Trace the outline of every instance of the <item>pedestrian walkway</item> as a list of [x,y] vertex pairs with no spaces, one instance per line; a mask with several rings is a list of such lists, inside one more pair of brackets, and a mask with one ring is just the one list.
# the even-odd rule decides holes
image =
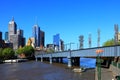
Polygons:
[[[114,74],[112,73],[113,72],[109,70],[111,69],[103,68],[101,70],[101,80],[116,80]],[[96,80],[98,80],[97,77],[97,75],[96,76]],[[96,73],[97,74],[97,70]]]

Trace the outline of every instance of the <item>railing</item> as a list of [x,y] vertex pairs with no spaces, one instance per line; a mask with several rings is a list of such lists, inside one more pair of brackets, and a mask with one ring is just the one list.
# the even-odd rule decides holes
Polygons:
[[112,61],[112,65],[120,69],[120,63],[119,63]]
[[112,65],[116,67],[117,67],[117,62],[112,61]]
[[120,63],[118,63],[118,67],[120,70]]

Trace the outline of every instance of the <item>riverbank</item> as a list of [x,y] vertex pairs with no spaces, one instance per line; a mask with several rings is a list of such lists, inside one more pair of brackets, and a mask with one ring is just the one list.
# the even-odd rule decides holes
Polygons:
[[29,62],[20,63],[6,64],[0,64],[0,71],[1,75],[0,73],[1,80],[95,80],[95,69],[90,69],[83,73],[76,73],[71,70],[73,69],[68,68],[66,64],[55,63],[51,64],[47,63],[48,62],[43,63],[39,62],[31,61]]
[[21,62],[25,62],[29,60],[27,59],[11,59],[9,60],[5,60],[2,62],[7,63],[14,63]]

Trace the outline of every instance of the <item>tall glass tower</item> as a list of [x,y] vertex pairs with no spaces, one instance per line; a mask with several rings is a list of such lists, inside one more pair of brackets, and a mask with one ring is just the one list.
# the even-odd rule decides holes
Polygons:
[[5,39],[7,42],[8,38],[8,32],[5,32]]
[[35,47],[40,47],[40,27],[38,25],[34,25],[33,28],[33,36],[35,40]]

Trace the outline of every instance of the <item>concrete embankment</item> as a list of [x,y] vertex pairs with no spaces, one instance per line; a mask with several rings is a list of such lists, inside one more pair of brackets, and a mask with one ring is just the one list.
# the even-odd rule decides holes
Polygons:
[[10,60],[5,60],[2,62],[9,63],[13,63],[20,62],[24,62],[28,60],[26,59],[12,59]]

